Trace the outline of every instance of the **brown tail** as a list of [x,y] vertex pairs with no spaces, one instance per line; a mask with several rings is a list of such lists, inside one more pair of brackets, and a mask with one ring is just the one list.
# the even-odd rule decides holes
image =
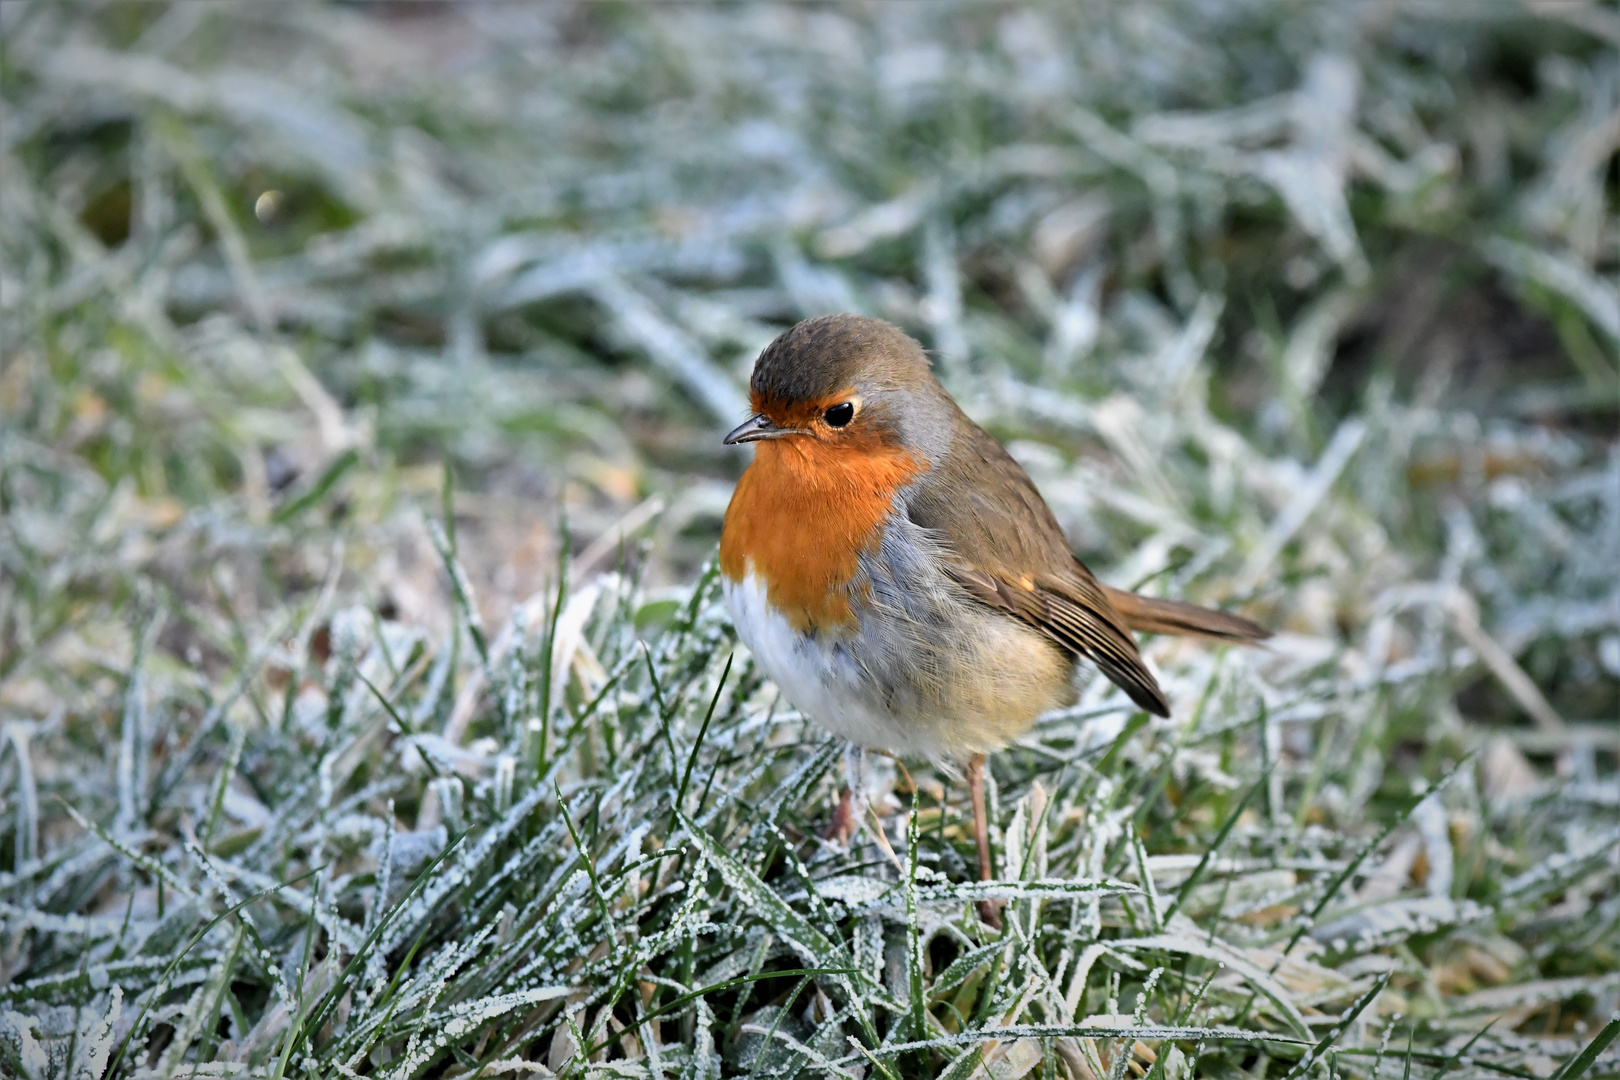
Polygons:
[[1103,591],[1128,628],[1137,632],[1166,634],[1227,642],[1250,643],[1263,640],[1272,636],[1269,630],[1245,618],[1179,601],[1150,598],[1104,585]]

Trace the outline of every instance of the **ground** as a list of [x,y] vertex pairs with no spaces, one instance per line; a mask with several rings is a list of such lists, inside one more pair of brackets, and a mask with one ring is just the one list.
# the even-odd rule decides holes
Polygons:
[[[1258,0],[1158,0],[1067,8],[936,3],[779,6],[26,4],[0,3],[0,365],[0,1074],[25,1076],[1031,1076],[1126,1080],[1620,1075],[1620,780],[1620,283],[1620,19],[1596,3],[1296,5]],[[828,839],[846,756],[759,676],[719,605],[712,561],[721,512],[747,453],[722,447],[759,347],[797,318],[836,309],[883,315],[920,337],[952,392],[1030,471],[1081,555],[1107,582],[1233,608],[1279,631],[1264,651],[1145,640],[1175,709],[1150,719],[1100,679],[991,765],[997,884],[980,887],[962,783],[926,762],[867,762],[876,813],[845,845]],[[985,895],[1006,900],[1003,929],[977,919]]]

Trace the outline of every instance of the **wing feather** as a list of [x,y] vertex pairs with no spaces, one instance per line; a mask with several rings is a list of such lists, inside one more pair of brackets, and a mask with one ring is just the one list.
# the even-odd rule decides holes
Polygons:
[[1067,650],[1091,661],[1142,708],[1161,716],[1169,716],[1168,703],[1142,658],[1125,622],[1089,570],[1075,558],[1057,521],[1023,469],[995,439],[957,410],[948,460],[921,477],[905,497],[910,520],[930,530],[950,553],[949,573],[971,596],[1030,625]]
[[1154,676],[1141,657],[1133,638],[1120,624],[1099,589],[1095,594],[1102,607],[1090,603],[1091,597],[1067,595],[1072,591],[1087,591],[1082,586],[1095,582],[1034,583],[1029,587],[958,563],[949,567],[950,576],[979,601],[1014,616],[1043,633],[1064,648],[1093,662],[1108,679],[1125,691],[1135,703],[1157,716],[1170,716],[1169,706]]

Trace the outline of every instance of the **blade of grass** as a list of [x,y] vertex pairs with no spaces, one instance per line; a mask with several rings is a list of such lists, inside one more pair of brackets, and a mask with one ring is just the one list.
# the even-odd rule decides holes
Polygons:
[[1201,881],[1211,861],[1257,793],[1269,782],[1270,770],[1269,766],[1251,787],[1226,819],[1165,912],[1162,921],[1167,925]]
[[[158,980],[158,985],[164,985],[190,950],[219,924],[257,901],[298,883],[318,873],[321,868],[314,868],[299,876],[260,891],[232,906],[212,919],[200,930],[195,933],[171,960]],[[150,995],[123,1038],[108,1064],[106,1076],[114,1076],[131,1039],[140,1028],[141,1023],[157,995]]]
[[1614,1017],[1600,1030],[1593,1040],[1559,1070],[1551,1080],[1579,1080],[1590,1068],[1601,1054],[1620,1034],[1620,1017]]
[[676,826],[674,810],[684,807],[684,799],[698,755],[730,673],[735,654],[733,651],[728,657],[682,773],[676,793],[674,808],[666,831],[672,835]]

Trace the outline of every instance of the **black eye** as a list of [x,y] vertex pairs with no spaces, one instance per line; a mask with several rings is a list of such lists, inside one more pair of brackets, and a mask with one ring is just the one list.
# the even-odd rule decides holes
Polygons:
[[853,418],[855,411],[853,403],[845,402],[830,407],[824,414],[824,420],[830,427],[839,428],[847,426]]

